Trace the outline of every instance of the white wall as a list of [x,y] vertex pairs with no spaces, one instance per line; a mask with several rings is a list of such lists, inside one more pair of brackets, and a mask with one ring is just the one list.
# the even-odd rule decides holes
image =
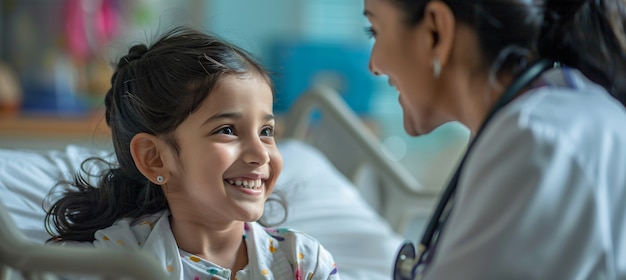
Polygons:
[[362,30],[366,21],[362,14],[362,0],[219,0],[209,0],[204,8],[204,26],[236,44],[262,57],[267,55],[267,47],[273,40],[289,38],[299,38],[321,40],[368,41]]

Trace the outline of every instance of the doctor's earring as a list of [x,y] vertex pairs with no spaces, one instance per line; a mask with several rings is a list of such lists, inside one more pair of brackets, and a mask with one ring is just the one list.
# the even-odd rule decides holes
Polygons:
[[156,177],[156,181],[160,184],[164,182],[164,180],[163,176],[159,175]]
[[433,76],[434,78],[438,78],[440,76],[441,72],[441,63],[439,59],[440,58],[435,57],[433,60]]

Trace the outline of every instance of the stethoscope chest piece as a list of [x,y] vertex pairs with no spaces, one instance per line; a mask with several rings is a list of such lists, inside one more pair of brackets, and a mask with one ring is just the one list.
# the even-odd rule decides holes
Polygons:
[[415,276],[415,270],[417,261],[417,254],[416,249],[413,243],[409,241],[405,241],[400,248],[395,260],[394,269],[393,280],[413,280]]

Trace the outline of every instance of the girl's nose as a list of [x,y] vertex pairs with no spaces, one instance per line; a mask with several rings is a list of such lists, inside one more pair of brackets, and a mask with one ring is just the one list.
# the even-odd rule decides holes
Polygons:
[[269,162],[270,158],[268,149],[263,142],[257,136],[256,139],[251,140],[244,149],[243,157],[243,161],[248,164],[257,165],[263,165]]

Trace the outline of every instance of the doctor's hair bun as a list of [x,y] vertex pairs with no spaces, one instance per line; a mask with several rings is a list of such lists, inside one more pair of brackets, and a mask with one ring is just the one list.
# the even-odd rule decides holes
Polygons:
[[626,2],[622,0],[545,0],[546,9],[544,19],[544,24],[537,43],[537,51],[540,56],[556,60],[563,64],[579,69],[591,80],[601,85],[623,104],[626,102],[626,80],[622,78],[626,75],[626,36],[624,32],[626,25]]
[[564,57],[573,55],[568,49],[572,47],[571,36],[568,34],[575,22],[576,15],[580,12],[583,13],[583,7],[585,3],[591,1],[583,0],[545,0],[544,20],[538,40],[537,45],[538,52],[541,56],[554,59],[560,61],[564,61]]
[[[594,1],[584,0],[546,0],[545,3],[546,12],[549,12],[560,17],[565,20],[572,17],[584,4],[589,3]],[[599,2],[598,0],[594,2]]]

